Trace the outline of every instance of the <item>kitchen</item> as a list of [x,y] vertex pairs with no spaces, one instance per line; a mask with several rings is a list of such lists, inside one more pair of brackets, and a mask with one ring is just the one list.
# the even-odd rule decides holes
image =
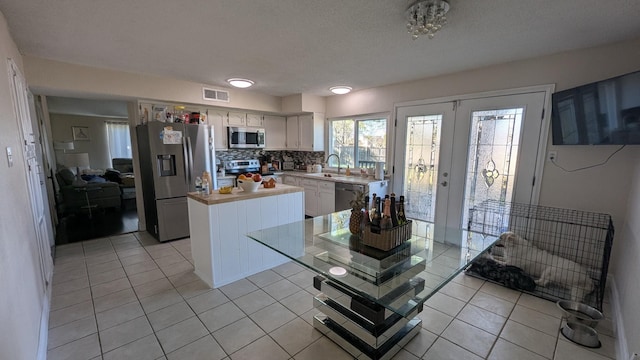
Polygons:
[[[500,12],[507,5],[485,8],[492,13],[478,17],[476,11],[468,11],[477,17],[477,22],[465,23],[452,16],[450,31],[442,33],[452,40],[465,37],[467,45],[475,44],[487,52],[501,48],[509,49],[513,55],[519,54],[523,57],[503,57],[500,64],[487,61],[468,70],[458,67],[441,76],[429,75],[407,69],[408,75],[402,81],[411,81],[403,84],[384,82],[392,85],[357,85],[357,92],[343,99],[327,99],[326,109],[309,109],[303,106],[291,111],[284,106],[284,100],[231,92],[230,109],[250,109],[255,112],[293,114],[319,111],[329,118],[385,111],[394,116],[394,106],[398,103],[492,90],[505,89],[544,83],[555,83],[558,89],[565,89],[579,83],[584,83],[638,69],[634,60],[639,41],[619,38],[606,44],[601,37],[596,49],[574,50],[585,44],[567,40],[564,46],[553,47],[548,44],[553,38],[562,39],[571,32],[540,25],[540,19],[551,21],[550,17],[529,17],[544,31],[504,31],[506,20],[524,23],[523,17],[507,16]],[[70,54],[68,58],[61,56],[54,59],[35,49],[46,49],[46,43],[61,48],[52,41],[38,39],[20,29],[21,25],[52,35],[63,41],[74,36],[59,36],[58,32],[37,27],[31,22],[22,21],[16,12],[3,9],[3,13],[13,22],[11,32],[4,25],[3,38],[3,56],[16,58],[36,94],[46,94],[54,89],[66,94],[90,96],[122,96],[128,99],[159,99],[184,103],[212,104],[201,99],[201,83],[217,84],[224,83],[211,73],[212,60],[225,53],[230,58],[253,62],[251,67],[267,64],[272,67],[275,62],[265,60],[264,54],[258,54],[259,49],[271,48],[282,51],[282,46],[252,46],[246,43],[239,46],[235,38],[221,37],[236,45],[233,49],[211,43],[213,31],[194,31],[194,39],[174,38],[166,39],[166,32],[156,31],[163,41],[146,38],[145,42],[158,51],[143,57],[145,74],[152,73],[152,57],[169,62],[171,70],[188,59],[191,68],[200,68],[193,63],[199,60],[207,63],[208,77],[194,79],[192,84],[182,81],[168,80],[137,74],[135,69],[116,71],[117,67],[105,67],[105,62],[93,62],[67,49],[58,54]],[[591,172],[574,174],[564,172],[549,162],[545,166],[545,176],[537,181],[544,184],[540,199],[541,203],[572,208],[586,208],[615,213],[617,222],[631,220],[636,213],[632,205],[637,205],[637,188],[632,181],[637,178],[637,159],[628,155],[630,147],[621,154],[627,157],[616,157],[607,165]],[[305,71],[329,78],[331,73],[337,77],[360,68],[368,76],[377,73],[386,75],[391,70],[405,68],[400,61],[380,61],[389,71],[373,71],[356,58],[351,63],[357,64],[357,69],[337,60],[338,55],[346,59],[344,48],[336,46],[341,44],[354,45],[367,51],[367,58],[371,58],[372,43],[351,41],[344,34],[361,34],[361,31],[334,31],[346,40],[325,47],[301,37],[304,33],[326,34],[325,31],[313,31],[315,22],[322,22],[326,31],[327,17],[317,10],[317,16],[288,16],[286,21],[278,21],[298,40],[285,49],[297,49],[301,52],[283,56],[300,62],[311,59],[317,62],[298,66]],[[129,24],[157,30],[157,24],[175,23],[175,19],[191,19],[189,23],[235,25],[238,30],[251,29],[253,36],[238,36],[263,43],[264,36],[255,36],[255,29],[261,29],[262,21],[249,26],[237,27],[238,20],[242,19],[244,23],[252,23],[241,16],[221,16],[220,21],[213,21],[209,12],[191,10],[186,6],[169,11],[160,7],[153,7],[170,17],[170,22],[149,14],[150,7],[145,7],[142,16],[135,14],[131,8],[119,9],[117,16],[105,16],[105,12],[82,11],[82,6],[66,13],[91,24],[95,21],[89,15],[96,14],[112,22],[107,26],[80,26],[87,31],[95,30],[112,38],[138,39],[134,32],[122,25]],[[614,273],[620,287],[627,294],[622,299],[622,313],[627,320],[627,333],[632,339],[637,333],[637,316],[633,316],[632,298],[637,294],[631,276],[637,268],[635,240],[636,226],[632,223],[624,228],[616,252]],[[21,170],[21,166],[6,169],[9,188],[17,189],[8,193],[6,210],[3,214],[7,232],[5,239],[23,239],[32,236],[31,224],[24,221],[15,221],[18,217],[27,218],[27,211],[18,211],[22,207],[27,208],[26,193],[17,170]],[[498,46],[501,38],[489,36],[476,42],[471,37],[482,32],[468,30],[474,26],[499,28],[513,38],[524,33],[522,40],[532,34],[546,35],[547,40],[536,42],[557,55],[537,55],[527,51],[531,48],[525,44],[517,53],[507,46]],[[439,37],[430,42],[412,42],[413,48],[425,49],[421,54],[448,55],[445,62],[450,65],[462,59],[476,58],[480,56],[462,56],[454,50],[467,49],[471,46],[459,46],[445,37]],[[606,158],[609,149],[585,147],[560,148],[558,161],[562,164],[576,167],[588,165],[591,160]],[[8,250],[16,256],[3,267],[4,273],[29,276],[38,266],[22,244],[8,242]],[[20,341],[6,347],[25,351],[36,348],[35,342],[21,340],[37,338],[37,328],[22,317],[12,315],[6,323],[12,331]],[[11,307],[16,306],[20,314],[30,313],[37,317],[40,304],[32,301],[41,294],[27,288],[23,276],[10,281],[9,285],[17,284],[26,291],[25,295],[5,301]],[[119,58],[122,63],[129,63],[126,56],[135,51],[115,50],[107,46],[111,41],[87,34],[86,40]],[[397,55],[397,60],[410,59],[424,68],[431,69],[424,56],[406,51],[390,51],[383,52]],[[285,67],[280,73],[269,67],[269,72],[274,75],[264,82],[271,86],[277,79],[290,78],[302,83],[297,76],[292,76],[292,67]],[[7,121],[6,141],[15,148],[19,142],[15,121]],[[574,20],[574,14],[584,10],[567,3],[564,11],[553,11],[566,18],[568,14]],[[167,42],[172,49],[195,44],[201,56],[193,56],[196,51],[169,51]],[[338,63],[344,71],[327,71],[322,67],[323,63]],[[37,18],[36,7],[28,7],[29,18],[40,24],[48,24]],[[85,55],[96,54],[89,45],[74,41]],[[375,28],[391,33],[384,25],[393,21],[375,22]],[[308,89],[297,91],[280,91],[277,96],[287,96],[304,92]],[[614,6],[609,10],[630,13],[627,6]],[[603,16],[604,21],[612,20],[622,24],[631,24],[612,16]],[[578,29],[573,21],[555,21],[554,24],[561,24]],[[25,39],[33,38],[39,45],[30,49]],[[9,115],[12,109],[6,96],[3,108]],[[230,75],[221,67],[216,67],[217,76]],[[369,38],[377,43],[385,43],[373,32]],[[105,30],[121,31],[128,35],[120,37]],[[177,26],[163,26],[172,33],[177,33]],[[140,50],[142,46],[122,46],[128,50]],[[53,23],[64,24],[78,23],[58,19]],[[205,50],[215,51],[218,56],[206,56]],[[603,174],[615,176],[606,176],[607,186],[602,186]],[[366,19],[348,14],[345,18]],[[282,43],[286,43],[282,37],[272,36]],[[448,46],[448,51],[443,51],[437,46]],[[293,31],[289,29],[310,29],[310,31]],[[267,11],[253,11],[263,16]],[[276,11],[287,16],[289,11]],[[179,59],[171,58],[172,54],[179,55]],[[131,14],[132,20],[122,16]],[[519,13],[535,13],[524,11],[520,8]],[[205,39],[195,38],[200,33]],[[277,22],[262,16],[266,21]],[[50,12],[49,7],[39,7]],[[114,19],[123,21],[114,24]],[[183,28],[195,29],[192,25]],[[65,11],[56,13],[63,16]],[[322,83],[317,86],[329,87]],[[335,14],[335,6],[330,9]],[[600,14],[610,14],[607,10]],[[588,37],[588,33],[578,32]],[[603,28],[595,25],[591,28]],[[385,11],[387,17],[391,12]]]
[[[147,128],[154,124],[153,135],[147,135],[145,141],[139,138],[143,187],[145,200],[145,215],[147,229],[162,242],[188,236],[186,200],[176,203],[176,199],[170,196],[172,209],[164,213],[154,193],[149,191],[157,181],[172,179],[158,174],[154,183],[151,166],[154,157],[144,150],[150,138],[156,137],[155,133],[165,133],[174,129],[182,129],[183,123],[210,125],[213,130],[211,154],[206,156],[206,163],[184,172],[188,175],[189,191],[195,191],[195,180],[205,170],[212,174],[211,191],[226,186],[237,186],[238,175],[249,173],[260,173],[266,182],[272,178],[278,183],[299,186],[305,189],[305,216],[312,217],[322,215],[349,208],[349,201],[353,199],[357,191],[367,192],[371,198],[374,193],[387,194],[390,182],[384,173],[384,162],[386,147],[386,128],[379,134],[378,149],[362,149],[358,162],[363,168],[355,167],[353,146],[337,147],[350,159],[341,159],[338,154],[325,155],[324,147],[325,119],[321,112],[286,116],[265,115],[249,112],[230,111],[220,108],[204,108],[192,105],[139,102],[138,107],[138,117],[142,125],[138,126],[138,138],[141,131],[148,132]],[[157,227],[162,227],[161,218],[173,218],[171,229],[173,235],[161,234]],[[175,163],[168,168],[177,168]],[[182,157],[178,153],[173,159]]]

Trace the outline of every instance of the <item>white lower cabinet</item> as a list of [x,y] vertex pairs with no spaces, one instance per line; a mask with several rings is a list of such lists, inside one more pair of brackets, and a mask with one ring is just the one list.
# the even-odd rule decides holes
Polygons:
[[335,183],[331,181],[324,181],[308,179],[301,179],[299,186],[303,187],[305,191],[305,215],[310,216],[319,216],[329,214],[335,211]]
[[330,181],[318,181],[318,209],[319,211],[318,215],[324,215],[332,213],[335,211],[335,183]]
[[318,191],[317,182],[314,180],[306,179],[302,179],[299,186],[303,187],[305,195],[304,197],[305,209],[305,215],[310,216],[318,216]]
[[295,186],[299,186],[299,178],[294,176],[288,175],[283,175],[284,179],[283,180],[284,184]]

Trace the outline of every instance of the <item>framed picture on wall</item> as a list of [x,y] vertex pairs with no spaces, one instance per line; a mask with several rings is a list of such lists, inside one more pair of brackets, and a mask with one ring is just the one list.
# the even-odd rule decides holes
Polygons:
[[74,126],[72,127],[73,139],[75,141],[89,141],[90,139],[88,129],[88,127],[82,127]]

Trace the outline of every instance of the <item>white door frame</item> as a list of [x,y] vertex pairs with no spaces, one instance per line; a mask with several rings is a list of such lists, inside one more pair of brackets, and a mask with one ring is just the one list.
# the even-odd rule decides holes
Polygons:
[[[536,159],[535,181],[533,186],[532,193],[531,204],[536,205],[538,204],[541,188],[544,165],[546,155],[550,124],[551,112],[551,96],[555,89],[555,84],[547,84],[509,89],[457,95],[421,100],[408,101],[394,104],[393,116],[395,120],[393,129],[391,135],[392,142],[389,146],[388,159],[395,159],[396,146],[398,114],[399,108],[411,106],[427,105],[476,99],[541,92],[545,92],[544,107],[542,118],[541,132],[539,138]],[[395,163],[392,169],[394,175],[391,178],[391,189],[395,188]]]
[[44,177],[42,173],[42,168],[37,159],[35,133],[29,109],[28,90],[25,77],[13,60],[9,58],[7,62],[7,68],[11,82],[11,93],[16,119],[20,131],[21,149],[24,155],[25,176],[27,181],[35,233],[35,247],[39,256],[40,269],[42,277],[42,286],[46,297],[49,292],[53,269],[53,260],[51,254],[51,241],[49,237],[52,233],[51,222],[47,220],[45,212],[45,202],[46,196],[43,192]]

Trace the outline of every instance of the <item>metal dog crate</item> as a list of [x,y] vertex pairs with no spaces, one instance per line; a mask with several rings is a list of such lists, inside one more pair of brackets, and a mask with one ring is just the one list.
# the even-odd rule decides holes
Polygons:
[[[611,215],[605,214],[535,205],[502,202],[489,200],[471,208],[469,214],[468,229],[497,237],[505,231],[511,231],[528,240],[530,244],[554,254],[581,264],[586,270],[587,274],[594,282],[594,290],[585,296],[581,302],[601,310],[602,306],[614,232]],[[550,284],[545,287],[538,286],[531,294],[554,301],[561,299],[572,300],[570,290],[557,284]],[[554,267],[554,264],[539,263],[541,267]],[[575,276],[566,272],[565,276]],[[555,267],[559,271],[568,271]]]

